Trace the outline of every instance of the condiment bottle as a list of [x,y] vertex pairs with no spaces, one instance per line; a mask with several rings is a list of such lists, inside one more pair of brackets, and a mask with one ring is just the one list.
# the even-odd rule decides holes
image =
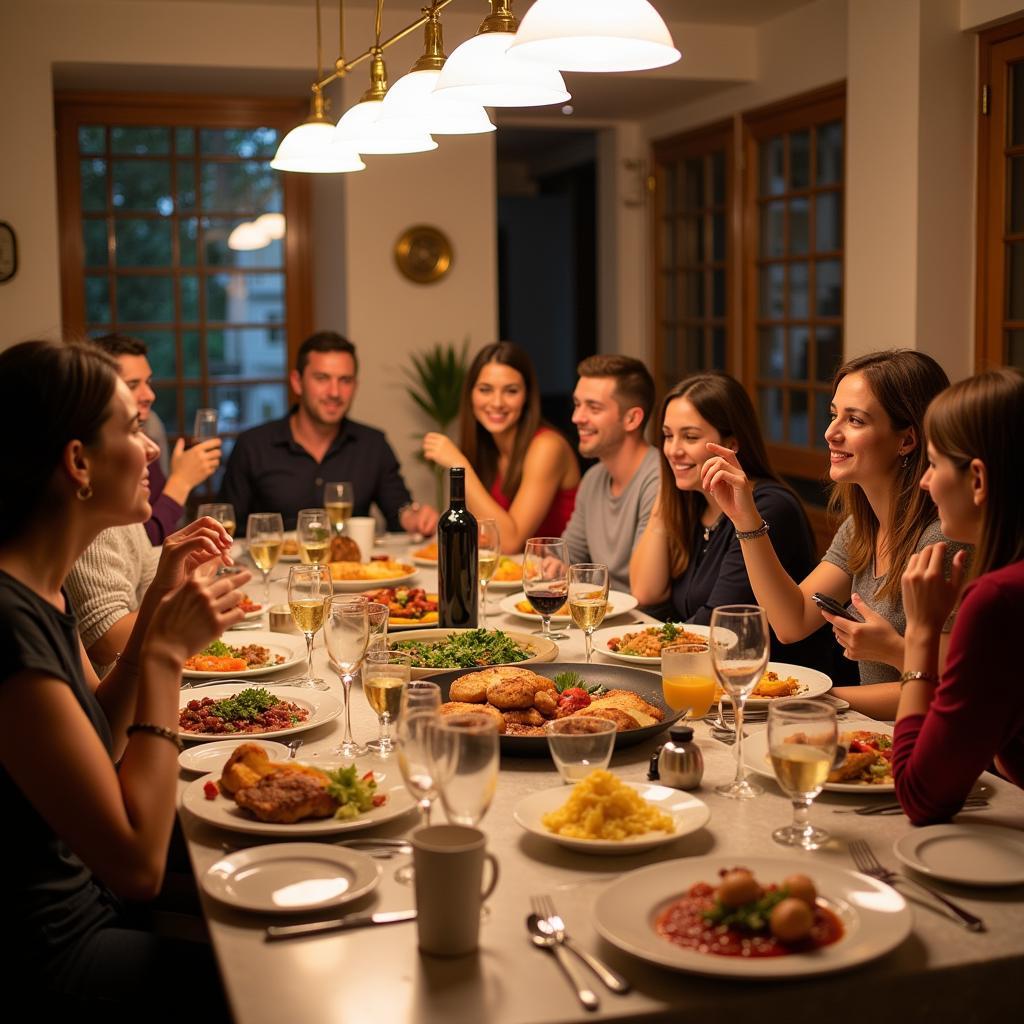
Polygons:
[[673,788],[690,789],[698,787],[702,781],[704,769],[703,755],[698,745],[693,742],[693,728],[683,725],[676,725],[669,729],[669,740],[651,758],[649,777]]

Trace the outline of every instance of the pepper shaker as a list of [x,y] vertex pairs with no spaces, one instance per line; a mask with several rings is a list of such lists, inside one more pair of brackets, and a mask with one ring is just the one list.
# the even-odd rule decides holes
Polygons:
[[669,741],[652,755],[649,776],[653,780],[659,780],[666,785],[683,790],[697,788],[702,781],[704,769],[703,755],[698,745],[693,742],[693,730],[690,726],[676,725],[669,730]]

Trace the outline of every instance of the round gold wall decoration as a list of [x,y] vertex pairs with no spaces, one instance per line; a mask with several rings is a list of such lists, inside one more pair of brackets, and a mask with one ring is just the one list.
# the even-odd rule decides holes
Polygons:
[[426,225],[416,225],[406,230],[396,242],[394,253],[397,265],[402,274],[413,282],[423,284],[435,282],[441,278],[450,270],[453,260],[453,253],[451,243],[445,234],[437,228]]

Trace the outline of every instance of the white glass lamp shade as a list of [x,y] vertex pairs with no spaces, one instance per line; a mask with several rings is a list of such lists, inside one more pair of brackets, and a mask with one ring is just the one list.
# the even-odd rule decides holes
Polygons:
[[523,107],[565,103],[571,98],[558,71],[538,62],[514,59],[506,52],[516,35],[504,32],[486,32],[472,37],[457,47],[447,59],[435,89],[441,96],[493,107]]
[[247,221],[237,225],[231,232],[228,238],[228,247],[235,251],[249,251],[261,249],[269,245],[271,239],[261,226],[254,222]]
[[536,0],[524,17],[510,49],[512,58],[534,61],[565,71],[596,72],[634,71],[664,66],[681,59],[666,24],[648,0]]
[[286,222],[285,217],[282,213],[276,212],[269,212],[259,216],[254,223],[272,240],[278,240],[284,237],[286,229]]
[[339,121],[334,131],[337,142],[355,149],[361,154],[375,154],[390,155],[431,151],[437,148],[437,144],[426,131],[409,128],[400,122],[379,124],[383,100],[363,100],[348,110]]
[[442,72],[435,70],[422,70],[408,73],[391,86],[383,101],[379,124],[401,124],[405,131],[424,130],[431,134],[452,135],[478,134],[497,130],[482,106],[457,99],[448,99],[445,94],[434,92],[435,85]]
[[270,166],[275,170],[310,173],[343,173],[364,170],[366,165],[360,160],[357,150],[334,144],[335,127],[327,121],[310,121],[298,126],[290,131],[281,142]]

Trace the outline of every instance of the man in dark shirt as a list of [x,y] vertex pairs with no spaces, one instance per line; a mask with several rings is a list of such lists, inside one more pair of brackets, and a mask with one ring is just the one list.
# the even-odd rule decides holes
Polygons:
[[219,499],[234,505],[240,535],[244,535],[248,516],[255,512],[281,512],[286,529],[294,529],[299,509],[323,507],[325,483],[348,481],[354,486],[354,515],[368,515],[371,503],[376,504],[386,519],[388,529],[431,534],[439,518],[435,509],[412,502],[399,470],[399,463],[382,432],[347,418],[356,391],[358,366],[355,346],[339,334],[327,331],[312,335],[300,347],[290,381],[299,402],[282,418],[241,433],[228,460]]

